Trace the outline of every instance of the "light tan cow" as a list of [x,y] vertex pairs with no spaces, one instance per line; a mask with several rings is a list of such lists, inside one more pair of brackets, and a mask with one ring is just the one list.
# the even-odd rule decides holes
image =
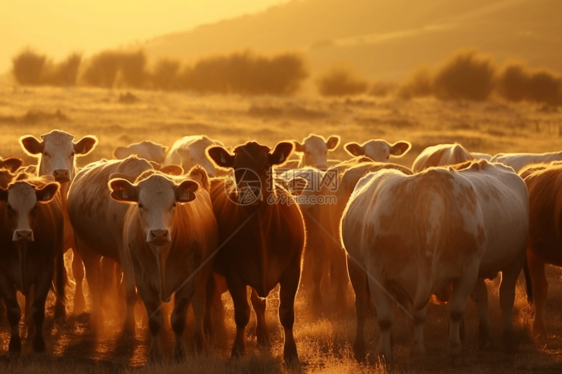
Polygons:
[[425,148],[415,160],[412,166],[412,170],[416,173],[431,167],[452,165],[465,162],[474,159],[471,153],[461,145],[456,143],[454,144],[443,144],[432,146]]
[[127,203],[128,208],[125,219],[124,240],[127,257],[134,269],[137,289],[145,304],[149,318],[151,337],[149,356],[152,361],[161,359],[161,348],[160,344],[163,318],[158,306],[175,294],[175,303],[171,324],[175,335],[174,357],[179,360],[185,355],[182,336],[185,329],[188,305],[192,302],[195,316],[195,342],[199,350],[204,349],[205,339],[203,328],[205,312],[206,283],[212,271],[213,261],[205,262],[216,248],[218,239],[217,224],[213,213],[209,190],[210,186],[206,172],[200,167],[195,167],[187,177],[173,178],[156,171],[146,171],[136,180],[134,184],[125,179],[112,179],[109,183],[112,198],[118,202]]
[[211,160],[207,157],[206,149],[212,146],[224,146],[220,141],[214,140],[204,135],[196,135],[192,136],[186,136],[177,140],[170,149],[165,159],[164,164],[169,165],[173,164],[177,165],[181,165],[184,170],[189,170],[195,166],[198,165],[202,166],[210,177],[217,177],[227,175],[224,171],[217,169]]
[[353,142],[347,143],[344,147],[349,154],[355,157],[365,156],[376,162],[389,162],[390,157],[400,157],[406,154],[411,149],[411,144],[406,141],[399,141],[393,144],[388,143],[387,140],[377,139],[367,141],[360,145],[360,144]]
[[504,164],[510,166],[518,173],[524,167],[531,164],[548,163],[555,161],[562,161],[562,152],[551,152],[549,153],[501,153],[496,155],[492,157],[491,162],[495,162]]
[[456,356],[461,354],[460,323],[467,298],[473,289],[479,310],[483,344],[489,337],[489,320],[487,314],[487,297],[484,279],[493,277],[502,270],[503,278],[500,294],[506,337],[512,337],[512,310],[515,293],[515,282],[523,264],[525,239],[528,227],[528,214],[526,190],[522,180],[509,168],[482,160],[453,168],[432,168],[410,177],[396,171],[383,171],[368,174],[357,185],[342,219],[342,239],[348,254],[348,269],[356,296],[357,318],[357,334],[354,346],[357,359],[363,359],[365,352],[363,329],[370,291],[375,301],[381,334],[381,352],[388,358],[392,357],[390,342],[393,311],[390,295],[396,299],[408,301],[411,305],[414,322],[414,353],[424,353],[423,331],[427,304],[431,295],[447,296],[449,303],[449,355]]
[[524,179],[528,189],[530,210],[530,228],[527,252],[527,265],[526,273],[528,300],[534,304],[535,314],[532,330],[534,336],[546,338],[547,330],[545,316],[545,309],[548,293],[548,282],[544,265],[549,264],[562,267],[562,228],[560,218],[562,214],[562,163],[554,162],[550,164],[533,165],[522,169],[520,173]]
[[293,141],[295,148],[294,152],[301,155],[299,160],[290,160],[281,167],[284,169],[292,169],[309,167],[313,167],[321,170],[325,170],[330,166],[340,162],[336,160],[328,160],[328,151],[332,151],[336,149],[340,142],[340,137],[336,135],[331,136],[327,139],[321,136],[315,134],[311,134],[302,141],[304,142]]
[[[76,283],[74,299],[74,312],[79,313],[85,308],[85,304],[82,287],[82,283],[84,276],[84,271],[81,259],[75,250],[73,230],[68,218],[67,209],[67,198],[70,185],[77,171],[76,161],[76,157],[87,155],[93,150],[97,142],[97,138],[93,136],[85,136],[77,142],[73,141],[75,136],[60,130],[54,130],[41,136],[41,141],[31,135],[20,137],[20,143],[25,152],[34,157],[38,158],[37,176],[49,175],[53,176],[57,182],[61,184],[60,192],[62,197],[63,211],[65,216],[64,225],[64,243],[65,251],[71,248],[73,249],[73,273]],[[61,308],[60,303],[57,308]]]
[[159,144],[152,141],[141,141],[143,142],[135,143],[131,144],[126,147],[119,147],[114,150],[114,157],[117,159],[124,159],[131,155],[135,155],[140,158],[143,158],[149,161],[153,161],[161,164],[165,161],[166,154],[168,147]]
[[[153,170],[153,165],[145,159],[140,159],[135,156],[131,156],[123,160],[102,160],[87,165],[77,174],[69,192],[68,203],[69,218],[74,228],[77,247],[83,259],[92,301],[91,322],[94,332],[98,332],[103,325],[102,290],[104,279],[100,262],[101,257],[113,260],[123,267],[126,292],[125,297],[127,306],[124,323],[124,334],[134,335],[135,326],[134,317],[134,307],[136,300],[136,293],[134,289],[134,280],[132,268],[124,268],[129,263],[124,260],[126,254],[123,244],[123,237],[124,221],[128,206],[117,202],[112,199],[107,185],[113,175],[133,181],[146,170]],[[177,166],[169,166],[174,169],[176,174],[182,174],[182,169]]]
[[473,158],[476,159],[483,159],[488,161],[492,161],[491,160],[493,156],[489,154],[485,153],[477,152],[470,152]]

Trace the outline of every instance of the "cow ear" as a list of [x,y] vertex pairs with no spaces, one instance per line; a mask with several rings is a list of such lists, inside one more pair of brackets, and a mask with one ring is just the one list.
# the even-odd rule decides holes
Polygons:
[[202,166],[196,165],[189,172],[189,177],[193,179],[198,180],[201,186],[208,191],[210,191],[210,186],[209,177],[206,171]]
[[234,163],[234,155],[232,155],[226,150],[223,147],[213,146],[206,149],[207,153],[209,157],[217,166],[225,168],[232,168]]
[[97,138],[93,136],[85,136],[79,141],[75,143],[74,144],[74,150],[77,155],[82,155],[82,156],[86,155],[92,151],[97,143]]
[[183,168],[181,166],[177,165],[168,165],[161,167],[160,170],[158,170],[164,174],[176,176],[182,175],[184,172]]
[[306,149],[305,145],[297,141],[293,141],[294,145],[294,151],[297,152],[303,153],[307,150]]
[[176,187],[175,191],[176,201],[180,203],[186,203],[192,201],[196,198],[195,192],[199,187],[198,183],[194,181],[190,180],[186,180]]
[[20,138],[20,143],[25,152],[30,155],[37,155],[42,153],[44,148],[44,141],[39,141],[38,139],[33,136],[25,136]]
[[55,198],[56,194],[60,187],[59,183],[54,182],[48,184],[42,188],[41,189],[37,189],[35,190],[37,201],[40,203],[49,203]]
[[398,157],[402,156],[409,151],[411,147],[411,143],[410,143],[406,141],[400,141],[390,145],[390,154],[396,157]]
[[109,187],[111,191],[111,198],[116,201],[121,202],[130,203],[134,203],[138,202],[138,188],[125,179],[117,178],[119,179],[111,179],[109,182]]
[[14,172],[23,164],[23,160],[19,158],[15,157],[9,157],[11,158],[7,158],[2,161],[0,161],[0,168],[4,168],[8,170],[13,173]]
[[352,142],[345,144],[344,148],[350,155],[355,156],[362,156],[366,153],[365,152],[362,146],[357,143],[353,142]]
[[116,159],[124,159],[133,154],[132,150],[128,148],[124,147],[119,147],[115,149],[113,154]]
[[274,150],[268,154],[268,157],[270,165],[279,165],[284,163],[289,157],[294,147],[293,143],[289,142],[281,142],[276,145]]
[[335,150],[339,144],[340,142],[340,137],[336,135],[334,135],[329,137],[326,143],[327,145],[328,150]]

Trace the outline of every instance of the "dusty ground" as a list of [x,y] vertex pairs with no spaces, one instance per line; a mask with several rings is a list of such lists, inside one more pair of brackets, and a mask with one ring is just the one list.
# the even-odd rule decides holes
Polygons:
[[[519,284],[516,302],[517,353],[504,353],[501,343],[501,317],[495,284],[490,284],[490,306],[494,330],[494,344],[486,351],[478,351],[476,311],[472,302],[468,303],[465,354],[462,362],[454,365],[446,356],[447,329],[446,306],[430,305],[426,329],[427,356],[423,359],[410,359],[409,354],[411,336],[408,318],[400,314],[394,329],[396,362],[389,366],[382,365],[373,358],[373,365],[358,365],[353,359],[350,345],[355,334],[355,320],[350,291],[348,313],[343,317],[334,320],[328,312],[320,319],[309,313],[304,292],[298,295],[295,334],[304,372],[327,373],[384,371],[399,372],[560,372],[562,368],[562,271],[553,268],[549,270],[550,289],[546,323],[553,336],[535,343],[528,334],[533,311],[526,302],[523,285]],[[121,103],[119,99],[123,92],[89,89],[28,88],[0,86],[0,156],[23,155],[17,139],[26,133],[38,136],[55,128],[63,129],[79,137],[89,134],[97,135],[100,143],[92,154],[80,160],[81,165],[103,157],[110,158],[115,147],[146,139],[150,139],[169,146],[183,135],[206,134],[232,146],[237,144],[184,93],[132,92],[139,100],[133,103]],[[496,102],[444,102],[432,99],[401,101],[391,97],[375,97],[338,131],[343,143],[379,138],[390,141],[407,140],[414,144],[410,153],[397,161],[408,166],[422,149],[433,144],[458,141],[471,150],[492,153],[503,151],[558,151],[562,142],[562,111],[547,106]],[[30,343],[24,340],[24,353],[17,359],[6,354],[9,334],[5,317],[0,323],[0,372],[30,373],[125,372],[146,371],[152,373],[199,372],[291,372],[282,362],[282,330],[276,317],[277,301],[275,292],[269,297],[268,319],[273,338],[271,351],[258,349],[252,329],[248,328],[248,356],[239,360],[230,360],[229,353],[234,334],[232,305],[227,297],[227,332],[211,344],[209,352],[197,358],[193,353],[184,364],[165,363],[161,366],[145,366],[148,341],[146,326],[139,322],[134,342],[119,339],[119,319],[108,319],[106,333],[96,338],[88,328],[88,314],[72,315],[72,299],[67,308],[69,315],[63,322],[53,322],[51,304],[46,322],[47,354],[32,355]],[[272,147],[279,140],[296,139],[300,140],[312,132],[329,137],[360,106],[364,98],[326,100],[313,97],[294,98],[197,96],[199,102],[239,143],[253,138]],[[370,349],[374,358],[378,343],[378,330],[373,319],[369,324]],[[341,146],[329,158],[348,159]],[[171,335],[169,331],[165,336],[164,352],[171,352]],[[145,312],[138,306],[139,317]]]

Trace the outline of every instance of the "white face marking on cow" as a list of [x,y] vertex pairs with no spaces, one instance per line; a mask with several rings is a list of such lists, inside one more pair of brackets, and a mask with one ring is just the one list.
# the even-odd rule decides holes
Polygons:
[[40,156],[38,175],[50,175],[54,177],[56,181],[63,183],[69,182],[74,178],[75,172],[75,156],[88,154],[94,147],[97,142],[96,138],[88,136],[83,138],[77,143],[73,142],[74,136],[63,131],[54,130],[49,133],[41,136],[42,142],[31,136],[22,137],[20,141],[26,152],[32,155]]
[[302,168],[308,166],[314,167],[322,170],[326,170],[328,166],[328,151],[336,149],[340,140],[339,136],[330,136],[327,141],[321,136],[313,134],[304,139],[302,143],[295,141],[295,152],[303,153],[299,167]]

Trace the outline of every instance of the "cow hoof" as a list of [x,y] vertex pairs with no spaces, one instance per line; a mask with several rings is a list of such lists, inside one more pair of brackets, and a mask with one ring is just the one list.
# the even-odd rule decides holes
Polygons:
[[59,321],[65,318],[66,316],[66,310],[64,305],[56,304],[55,306],[54,315],[54,319]]
[[44,353],[46,350],[45,343],[43,338],[38,338],[33,340],[33,351],[36,353]]
[[503,334],[503,342],[505,351],[509,353],[513,353],[516,349],[515,349],[513,333],[509,332]]
[[12,353],[19,354],[21,351],[21,339],[19,336],[15,336],[10,339],[9,348],[9,352]]
[[412,348],[411,355],[413,357],[421,357],[425,355],[425,348],[418,345],[416,345]]
[[366,353],[364,345],[360,345],[356,344],[354,347],[354,357],[358,363],[361,363],[365,361],[366,359]]
[[453,344],[448,346],[448,356],[452,358],[453,360],[454,361],[461,356],[462,351],[462,347],[461,344]]

